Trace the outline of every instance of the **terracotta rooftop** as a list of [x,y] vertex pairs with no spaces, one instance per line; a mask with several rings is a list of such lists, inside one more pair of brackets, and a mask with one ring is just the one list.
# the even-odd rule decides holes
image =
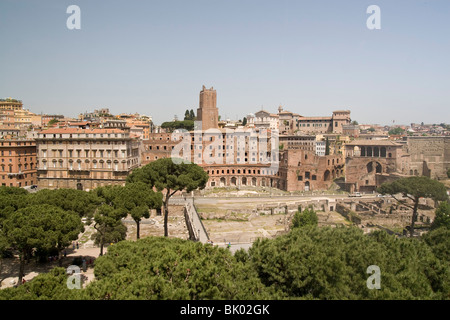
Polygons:
[[75,134],[79,133],[86,134],[93,133],[97,134],[106,133],[124,133],[124,131],[119,129],[114,128],[92,129],[70,128],[52,128],[50,129],[44,130],[39,132],[39,133],[48,134]]
[[308,121],[309,120],[316,120],[327,121],[331,121],[332,117],[305,117],[301,116],[299,119],[300,121],[304,120]]
[[91,123],[87,121],[86,121],[69,121],[68,124],[71,125],[86,125]]
[[348,146],[400,146],[402,145],[389,140],[369,140],[365,139],[363,140],[355,140],[345,144]]

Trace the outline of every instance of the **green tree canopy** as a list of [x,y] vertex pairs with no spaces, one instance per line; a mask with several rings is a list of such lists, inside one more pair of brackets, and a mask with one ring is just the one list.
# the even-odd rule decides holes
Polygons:
[[435,229],[427,233],[423,236],[423,240],[428,244],[434,253],[437,258],[448,265],[450,265],[450,229],[445,227],[440,227],[442,228]]
[[66,286],[67,280],[66,270],[63,268],[54,268],[49,272],[40,274],[30,281],[17,288],[7,288],[0,290],[0,300],[61,300],[74,299],[77,290],[71,290]]
[[20,285],[24,272],[25,259],[30,257],[33,249],[49,250],[53,248],[61,249],[69,244],[71,240],[75,240],[83,227],[80,217],[72,212],[67,212],[58,207],[45,204],[43,205],[35,205],[20,209],[10,214],[3,222],[3,234],[7,242],[15,249],[19,252],[20,263],[19,278]]
[[51,126],[59,122],[59,120],[58,120],[54,118],[55,119],[53,119],[48,122],[48,126]]
[[140,221],[144,218],[149,218],[150,214],[149,209],[158,209],[162,207],[162,193],[153,191],[148,184],[139,181],[134,183],[127,183],[124,188],[120,188],[114,201],[115,206],[123,209],[131,215],[137,226],[137,239],[140,239]]
[[446,201],[442,202],[441,202],[440,206],[435,210],[435,218],[431,226],[432,231],[433,230],[442,227],[446,227],[444,228],[450,229],[450,203]]
[[[449,268],[435,257],[432,251],[424,242],[417,239],[406,238],[400,239],[388,235],[384,231],[365,236],[360,229],[354,228],[307,227],[294,229],[286,235],[275,238],[256,241],[249,250],[248,263],[255,268],[263,284],[269,287],[273,287],[283,295],[293,298],[322,299],[442,299],[449,296]],[[367,288],[367,268],[372,265],[379,266],[381,273],[381,290],[371,290]]]
[[[410,235],[413,236],[414,230],[414,225],[418,215],[417,211],[420,198],[430,198],[436,201],[444,201],[448,199],[445,186],[437,180],[434,180],[424,176],[414,177],[401,178],[389,183],[383,183],[377,190],[378,193],[390,195],[400,203],[412,209],[413,211],[412,219],[410,229]],[[409,205],[406,200],[397,198],[398,193],[404,197],[413,201],[413,206]]]
[[245,267],[243,263],[237,261],[228,250],[205,244],[173,238],[157,237],[149,237],[135,241],[123,241],[109,248],[108,254],[97,259],[95,269],[95,276],[97,280],[88,286],[84,292],[84,297],[88,299],[240,299],[256,299],[268,297],[266,290],[256,276],[255,272]]
[[101,201],[101,200],[95,193],[72,189],[56,189],[52,190],[48,189],[43,189],[28,196],[28,205],[35,205],[48,204],[57,206],[64,210],[76,212],[81,217],[86,217],[90,218]]
[[11,213],[17,210],[26,206],[29,196],[29,192],[22,188],[1,186],[0,189],[0,225],[3,220]]
[[307,207],[303,212],[297,211],[294,215],[292,222],[292,228],[296,228],[310,226],[317,226],[318,224],[318,219],[317,215],[315,211],[312,207]]
[[120,195],[124,191],[124,186],[118,185],[109,185],[94,189],[93,191],[101,200],[101,204],[94,213],[94,228],[97,232],[91,237],[95,244],[100,246],[100,255],[103,255],[103,249],[105,244],[117,242],[126,239],[126,226],[123,225],[121,219],[126,217],[128,213],[127,209],[124,204]]
[[402,135],[405,131],[405,130],[399,127],[395,127],[397,128],[394,128],[388,131],[388,134],[391,135]]
[[184,120],[190,120],[190,114],[188,109],[186,109],[184,117]]
[[102,204],[94,214],[94,229],[97,231],[91,237],[92,240],[94,240],[95,244],[100,246],[100,255],[104,255],[103,254],[104,245],[110,243],[115,243],[125,239],[126,237],[126,228],[123,224],[121,219],[127,216],[127,212],[122,208],[117,209],[110,205]]
[[177,121],[165,122],[161,124],[161,127],[165,129],[167,129],[171,132],[177,129],[184,129],[188,131],[190,131],[194,130],[194,120],[186,120],[182,121]]
[[177,192],[190,192],[197,189],[204,189],[209,177],[207,173],[199,166],[193,163],[177,163],[171,158],[162,158],[134,170],[127,178],[127,183],[142,182],[159,191],[163,192],[164,218],[164,235],[168,237],[168,207],[170,197]]
[[195,114],[192,108],[190,111],[189,109],[186,109],[184,117],[185,122],[186,120],[189,121],[194,121],[196,118]]
[[[273,239],[257,240],[248,251],[241,249],[232,256],[229,250],[197,242],[165,237],[151,237],[134,241],[122,241],[109,248],[107,254],[97,259],[94,270],[96,279],[81,290],[67,290],[66,276],[63,269],[55,269],[49,274],[43,274],[28,282],[21,288],[0,289],[0,299],[162,299],[200,300],[205,299],[374,299],[448,299],[450,294],[449,232],[448,228],[439,228],[420,238],[398,238],[381,231],[365,234],[358,228],[303,227],[294,229],[287,234]],[[377,265],[381,272],[381,287],[378,291],[367,288],[368,266]]]

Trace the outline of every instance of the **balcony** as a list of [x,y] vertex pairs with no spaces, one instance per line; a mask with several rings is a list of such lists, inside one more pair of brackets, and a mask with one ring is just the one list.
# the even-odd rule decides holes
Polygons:
[[84,172],[88,172],[91,170],[87,168],[82,169],[84,168],[70,168],[67,170],[71,173]]
[[24,175],[24,174],[23,172],[19,172],[15,173],[10,172],[6,174],[9,176],[7,177],[19,177]]

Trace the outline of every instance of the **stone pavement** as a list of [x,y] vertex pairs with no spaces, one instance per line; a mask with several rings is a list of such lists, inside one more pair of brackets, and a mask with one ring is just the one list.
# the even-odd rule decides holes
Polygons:
[[[0,287],[1,289],[14,286],[18,280],[19,260],[17,258],[9,258],[3,259],[0,277]],[[81,248],[73,250],[71,246],[66,249],[67,256],[62,258],[62,265],[65,269],[70,265],[75,257],[84,257],[88,261],[92,260],[93,261],[99,256],[100,248]],[[44,263],[38,263],[32,259],[29,263],[25,265],[25,274],[24,278],[27,282],[36,276],[41,273],[49,272],[52,268],[58,267],[58,261],[52,261]],[[86,272],[81,272],[87,279],[86,284],[94,279],[93,265],[89,265]]]

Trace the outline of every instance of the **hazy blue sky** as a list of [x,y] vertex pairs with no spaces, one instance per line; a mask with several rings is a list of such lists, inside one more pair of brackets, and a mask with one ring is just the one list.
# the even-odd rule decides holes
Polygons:
[[[151,115],[156,123],[171,120],[175,114],[182,118],[186,108],[197,110],[201,85],[217,89],[219,112],[223,118],[240,118],[262,108],[275,113],[280,103],[285,109],[307,116],[328,116],[336,109],[350,109],[353,119],[363,123],[393,124],[417,122],[433,123],[450,122],[450,0],[342,0],[288,1],[238,0],[84,1],[42,0],[36,1],[0,0],[0,97],[15,97],[23,100],[25,107],[36,113],[54,113],[75,116],[82,112],[108,106],[113,113],[136,112]],[[70,30],[66,27],[67,7],[76,3],[81,9],[81,30]],[[366,8],[373,3],[381,8],[381,30],[368,30]]]

